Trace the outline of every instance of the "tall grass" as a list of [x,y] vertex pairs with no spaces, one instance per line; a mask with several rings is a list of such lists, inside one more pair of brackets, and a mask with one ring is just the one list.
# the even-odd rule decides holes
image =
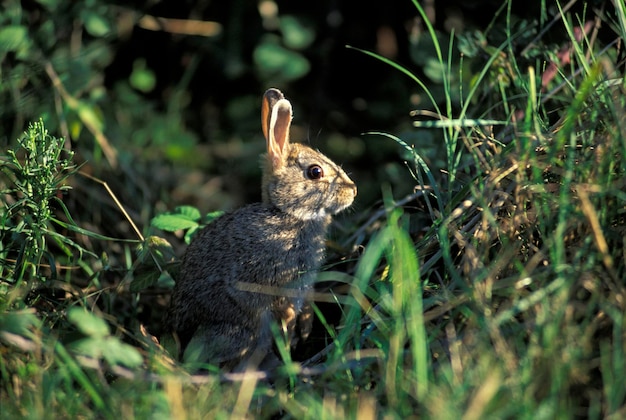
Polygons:
[[[367,53],[412,78],[432,103],[418,115],[435,114],[435,120],[417,122],[418,127],[441,131],[447,167],[435,168],[416,146],[393,134],[384,134],[383,141],[395,141],[410,163],[407,177],[413,177],[417,192],[406,199],[397,199],[384,188],[384,206],[360,229],[368,235],[358,259],[338,266],[319,277],[339,285],[318,294],[319,301],[334,302],[342,320],[335,323],[320,305],[313,305],[326,342],[304,361],[294,361],[276,333],[285,363],[269,380],[265,372],[189,374],[162,349],[157,340],[141,328],[125,330],[112,312],[102,312],[88,295],[56,307],[56,316],[28,305],[28,300],[8,301],[13,283],[3,282],[0,318],[2,410],[7,417],[197,418],[202,417],[370,418],[418,416],[432,418],[619,418],[626,415],[626,302],[626,197],[624,180],[626,171],[625,92],[623,63],[616,64],[619,43],[599,46],[592,33],[582,37],[579,30],[592,16],[576,17],[562,9],[558,22],[571,38],[571,63],[561,66],[550,81],[541,76],[542,63],[523,68],[513,53],[517,34],[509,23],[507,41],[495,47],[468,86],[450,84],[457,39],[442,47],[420,4],[414,0],[440,61],[447,100],[441,107],[416,74],[387,59]],[[623,0],[601,17],[622,40],[626,38]],[[507,79],[493,80],[503,57],[510,72]],[[428,225],[416,225],[416,207],[430,218]],[[165,267],[156,263],[154,281]],[[511,14],[511,1],[500,12]],[[547,120],[556,111],[561,118]]]

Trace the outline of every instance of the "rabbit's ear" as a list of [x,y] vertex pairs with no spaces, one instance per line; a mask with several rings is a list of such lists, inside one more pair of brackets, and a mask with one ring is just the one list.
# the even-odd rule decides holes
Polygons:
[[268,155],[271,160],[273,169],[275,170],[283,166],[285,159],[289,142],[289,131],[292,118],[292,108],[290,102],[285,99],[279,99],[274,105],[271,110],[267,140],[267,147]]
[[278,89],[274,88],[270,88],[264,93],[262,103],[262,113],[261,117],[262,121],[262,130],[267,142],[269,142],[270,134],[269,136],[270,122],[272,110],[275,105],[279,100],[284,99],[284,95]]

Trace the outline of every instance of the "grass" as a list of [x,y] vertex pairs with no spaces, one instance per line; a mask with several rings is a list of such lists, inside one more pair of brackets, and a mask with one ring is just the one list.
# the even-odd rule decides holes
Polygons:
[[[389,133],[384,141],[396,141],[408,163],[407,178],[414,178],[415,194],[399,200],[384,188],[384,208],[360,217],[359,234],[345,239],[348,247],[364,247],[320,276],[332,287],[321,290],[315,309],[321,333],[292,357],[284,351],[285,366],[271,382],[261,372],[193,374],[171,359],[135,318],[139,300],[152,298],[150,286],[172,287],[169,272],[176,276],[169,244],[162,238],[148,237],[134,255],[130,244],[95,235],[90,238],[123,248],[127,259],[121,280],[108,284],[113,268],[93,250],[81,248],[73,238],[90,233],[73,221],[60,198],[69,176],[78,177],[69,159],[57,164],[64,142],[51,138],[39,124],[25,134],[18,152],[3,159],[2,278],[0,285],[0,399],[4,418],[92,417],[159,418],[291,417],[296,418],[406,418],[414,415],[431,418],[620,418],[626,415],[626,285],[625,90],[621,43],[602,48],[592,32],[580,36],[578,29],[594,16],[575,17],[562,10],[559,21],[571,38],[570,63],[559,62],[552,79],[541,78],[540,64],[523,67],[512,52],[516,36],[510,24],[508,41],[494,48],[470,86],[445,84],[446,97],[463,97],[458,107],[448,101],[442,111],[434,104],[436,120],[416,122],[418,126],[442,131],[448,167],[433,169],[417,148]],[[626,39],[623,0],[600,17],[618,39]],[[445,58],[433,29],[426,25],[447,81],[455,68],[452,41]],[[189,227],[197,227],[200,214],[188,208],[179,209]],[[415,79],[419,89],[427,88],[411,71],[381,57],[377,58]],[[34,162],[49,162],[45,173],[24,165],[31,156]],[[430,116],[428,108],[416,113]]]

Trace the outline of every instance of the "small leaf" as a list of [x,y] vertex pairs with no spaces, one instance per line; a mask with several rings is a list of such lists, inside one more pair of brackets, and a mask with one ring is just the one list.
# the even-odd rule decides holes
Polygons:
[[156,77],[153,71],[148,68],[147,67],[145,59],[136,59],[133,64],[133,70],[130,76],[129,82],[132,87],[142,92],[147,93],[151,92],[155,88],[156,84]]
[[188,229],[186,233],[185,232],[184,240],[187,245],[189,245],[191,242],[197,231],[200,230],[200,226],[198,224],[198,226]]
[[315,38],[315,32],[312,27],[304,24],[302,22],[299,18],[289,15],[285,15],[280,18],[280,25],[283,36],[284,43],[287,47],[299,50],[309,47]]
[[190,156],[193,158],[197,158],[197,148],[195,147],[198,142],[196,136],[192,133],[185,131],[184,127],[181,124],[175,134],[176,142],[168,141],[165,144],[163,150],[167,158],[173,161],[189,161]]
[[145,251],[147,251],[151,254],[157,258],[157,262],[161,264],[172,262],[175,258],[175,254],[172,245],[166,239],[156,236],[152,235],[147,237],[143,244],[140,245],[139,249],[141,254],[145,255]]
[[296,52],[288,50],[280,45],[274,38],[268,37],[258,45],[253,54],[255,63],[262,75],[268,78],[278,78],[287,81],[299,79],[308,73],[310,69],[309,61],[302,55]]
[[[175,286],[175,281],[169,271],[163,271],[157,281],[157,286],[161,288],[167,289],[171,289]],[[178,267],[174,266],[171,266],[168,270],[176,271]]]
[[130,291],[134,293],[140,292],[156,284],[160,278],[161,274],[155,265],[152,270],[147,270],[143,272],[139,273],[136,272],[132,281],[130,285]]
[[96,359],[100,359],[103,353],[105,338],[83,338],[73,342],[68,345],[68,349],[76,353]]
[[26,27],[19,25],[10,25],[0,29],[0,52],[12,52],[19,51],[23,47],[27,45],[29,40],[28,37],[28,31]]
[[108,337],[103,344],[104,348],[103,355],[105,360],[111,365],[122,365],[130,368],[140,366],[143,362],[143,358],[136,348],[123,342],[118,337]]
[[167,231],[175,231],[193,228],[198,226],[198,221],[201,216],[199,211],[195,208],[191,206],[180,206],[182,207],[177,207],[175,212],[167,213],[154,217],[151,222],[151,225],[159,229]]
[[224,211],[215,211],[206,214],[204,220],[207,225],[220,217],[224,214]]
[[[186,347],[183,356],[184,363],[188,364],[203,363],[207,361],[207,354],[210,354],[207,343],[203,337],[198,335],[194,335]],[[217,346],[218,344],[214,344]]]
[[196,208],[192,206],[179,206],[178,208],[177,206],[175,212],[179,214],[183,215],[187,217],[191,220],[197,221],[199,220],[201,216],[200,211]]
[[86,11],[82,13],[82,17],[84,22],[85,28],[89,34],[95,37],[102,37],[108,34],[111,30],[109,23],[100,15],[94,12],[90,11]]
[[1,313],[0,316],[0,331],[4,331],[26,337],[30,337],[33,335],[30,329],[38,327],[41,323],[35,314],[35,309],[25,309],[17,311]]
[[176,340],[171,332],[166,332],[161,335],[160,339],[160,343],[163,348],[171,355],[177,359],[179,352],[179,340]]
[[188,229],[198,226],[198,223],[192,220],[190,220],[178,214],[163,214],[152,218],[151,225],[159,229],[167,231],[174,231]]
[[443,77],[445,74],[446,64],[439,62],[436,58],[432,58],[428,60],[423,68],[424,74],[432,81],[436,83],[443,83]]
[[107,336],[110,332],[108,324],[102,319],[83,308],[77,307],[73,307],[68,310],[67,319],[73,324],[84,334],[91,337],[98,338]]

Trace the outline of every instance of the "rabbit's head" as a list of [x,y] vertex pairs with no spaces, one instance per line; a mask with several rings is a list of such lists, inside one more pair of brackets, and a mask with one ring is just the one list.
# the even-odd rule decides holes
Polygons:
[[263,181],[263,201],[275,206],[284,212],[303,220],[311,220],[330,219],[330,217],[351,205],[357,193],[355,184],[338,165],[319,152],[299,143],[289,143],[289,132],[292,116],[292,106],[279,90],[271,88],[263,95],[262,112],[262,128],[266,139],[267,151],[264,164]]

